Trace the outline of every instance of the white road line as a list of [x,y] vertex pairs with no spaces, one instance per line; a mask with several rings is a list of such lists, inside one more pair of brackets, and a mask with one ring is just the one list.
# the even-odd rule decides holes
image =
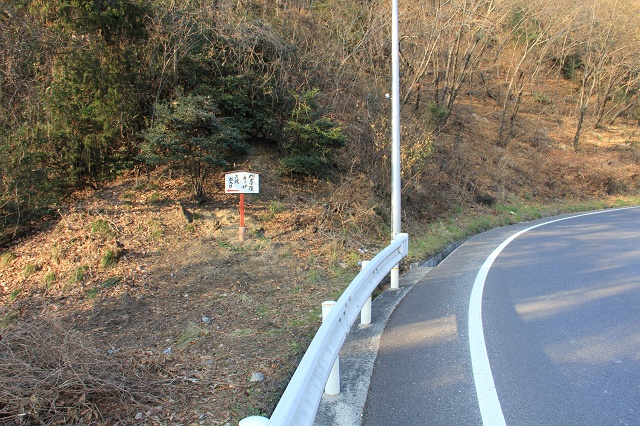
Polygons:
[[519,236],[531,230],[541,226],[565,220],[584,216],[627,209],[623,208],[591,212],[553,220],[535,225],[515,233],[498,246],[484,262],[476,277],[471,294],[468,313],[468,326],[471,360],[476,391],[483,425],[490,426],[502,426],[506,424],[501,406],[497,394],[487,353],[482,322],[482,300],[485,281],[492,264],[505,247]]

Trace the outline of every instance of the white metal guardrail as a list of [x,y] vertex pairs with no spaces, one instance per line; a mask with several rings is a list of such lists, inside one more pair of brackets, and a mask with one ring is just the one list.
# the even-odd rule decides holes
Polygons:
[[323,321],[283,394],[270,419],[254,416],[241,420],[240,426],[312,426],[328,378],[334,363],[352,325],[371,294],[382,280],[408,253],[408,234],[401,233],[396,236],[393,242],[370,261],[355,278],[341,296]]

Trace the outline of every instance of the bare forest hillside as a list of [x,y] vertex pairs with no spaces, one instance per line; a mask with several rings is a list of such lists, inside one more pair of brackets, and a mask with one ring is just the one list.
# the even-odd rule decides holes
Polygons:
[[[390,104],[391,6],[389,1],[333,0],[107,0],[0,0],[0,403],[0,425],[63,424],[226,425],[252,414],[270,414],[319,324],[321,301],[337,298],[359,270],[359,262],[372,258],[390,240]],[[640,7],[635,0],[574,1],[570,0],[413,0],[400,2],[401,112],[403,230],[411,234],[411,252],[403,270],[458,238],[496,226],[534,217],[517,209],[536,209],[535,215],[558,213],[562,205],[633,203],[640,184]],[[246,196],[247,239],[238,241],[238,196],[224,194],[224,172],[247,169],[260,174],[260,193]],[[440,242],[424,248],[436,232]]]

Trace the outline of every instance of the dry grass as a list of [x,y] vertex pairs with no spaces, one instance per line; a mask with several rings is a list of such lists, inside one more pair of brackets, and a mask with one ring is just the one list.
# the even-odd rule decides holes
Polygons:
[[[176,203],[188,199],[183,181],[156,175],[141,183],[128,176],[98,191],[79,194],[44,229],[6,248],[0,258],[0,424],[66,424],[225,425],[252,414],[269,415],[320,321],[320,302],[336,298],[358,270],[358,261],[370,259],[389,239],[389,206],[377,173],[362,175],[355,172],[338,182],[294,181],[276,176],[273,158],[264,153],[254,156],[247,167],[261,172],[261,194],[246,197],[247,241],[238,242],[237,198],[223,194],[221,179],[213,179],[206,204],[187,204],[196,219],[187,225]],[[458,236],[458,221],[479,232],[494,223],[476,215],[499,216],[501,207],[511,216],[511,199],[542,204],[559,199],[580,199],[634,191],[640,184],[637,171],[640,154],[636,143],[626,143],[629,133],[618,133],[620,143],[605,145],[586,138],[581,152],[565,148],[558,135],[539,137],[532,122],[507,149],[498,149],[491,140],[489,124],[469,116],[453,117],[456,135],[443,134],[433,145],[433,153],[424,172],[405,183],[403,230],[410,232],[420,254],[429,253]],[[435,219],[458,216],[443,224],[445,237],[432,244],[426,240]],[[116,249],[118,241],[122,246],[116,263],[102,265],[104,253]],[[264,373],[264,382],[249,382],[253,372]],[[479,196],[492,197],[498,204],[478,204]],[[594,133],[604,141],[606,132]]]
[[142,369],[130,360],[97,349],[86,336],[64,328],[60,323],[42,320],[17,321],[4,330],[0,344],[0,422],[5,425],[48,424],[115,424],[124,417],[130,419],[134,411],[158,400],[154,393],[154,383]]
[[[10,370],[25,370],[20,376],[31,384],[29,389],[7,387],[7,395],[0,395],[0,411],[6,424],[107,424],[177,425],[234,423],[250,413],[268,413],[320,322],[320,304],[345,287],[358,269],[357,261],[375,252],[376,234],[365,235],[353,242],[345,232],[359,232],[361,188],[350,203],[325,195],[336,193],[334,184],[319,182],[282,182],[269,185],[268,166],[260,167],[265,184],[259,196],[247,197],[246,208],[248,239],[242,243],[237,240],[237,199],[211,187],[212,196],[205,205],[188,205],[196,218],[188,229],[175,201],[185,199],[180,179],[167,180],[154,176],[154,192],[161,192],[164,202],[153,206],[145,202],[148,190],[127,177],[97,192],[82,194],[59,213],[59,221],[11,247],[11,258],[0,272],[0,327],[8,325],[3,343],[9,345],[11,333],[22,333],[20,343],[11,343],[3,353],[11,353]],[[105,269],[101,256],[117,242],[124,246],[118,261]],[[264,374],[265,382],[255,383],[248,381],[255,371]],[[23,272],[25,265],[38,265],[26,278]],[[55,274],[56,280],[43,287],[46,274]],[[17,373],[3,375],[7,381],[16,381]],[[101,369],[121,376],[102,377]],[[146,389],[153,389],[153,397],[145,398]],[[39,376],[26,371],[32,364]],[[48,346],[59,348],[48,353],[43,349]],[[55,364],[44,356],[63,360]],[[122,386],[97,386],[117,382]],[[46,371],[37,365],[53,365]],[[371,251],[357,252],[366,245]],[[346,187],[336,191],[346,195]],[[32,349],[26,341],[36,342]]]

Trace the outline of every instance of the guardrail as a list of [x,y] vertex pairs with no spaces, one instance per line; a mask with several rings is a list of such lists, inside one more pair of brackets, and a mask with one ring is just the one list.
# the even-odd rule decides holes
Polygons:
[[408,234],[398,234],[392,243],[372,259],[355,278],[341,296],[323,321],[283,394],[270,419],[254,416],[242,419],[239,426],[299,426],[312,425],[328,378],[334,363],[352,325],[371,294],[382,280],[408,253]]

